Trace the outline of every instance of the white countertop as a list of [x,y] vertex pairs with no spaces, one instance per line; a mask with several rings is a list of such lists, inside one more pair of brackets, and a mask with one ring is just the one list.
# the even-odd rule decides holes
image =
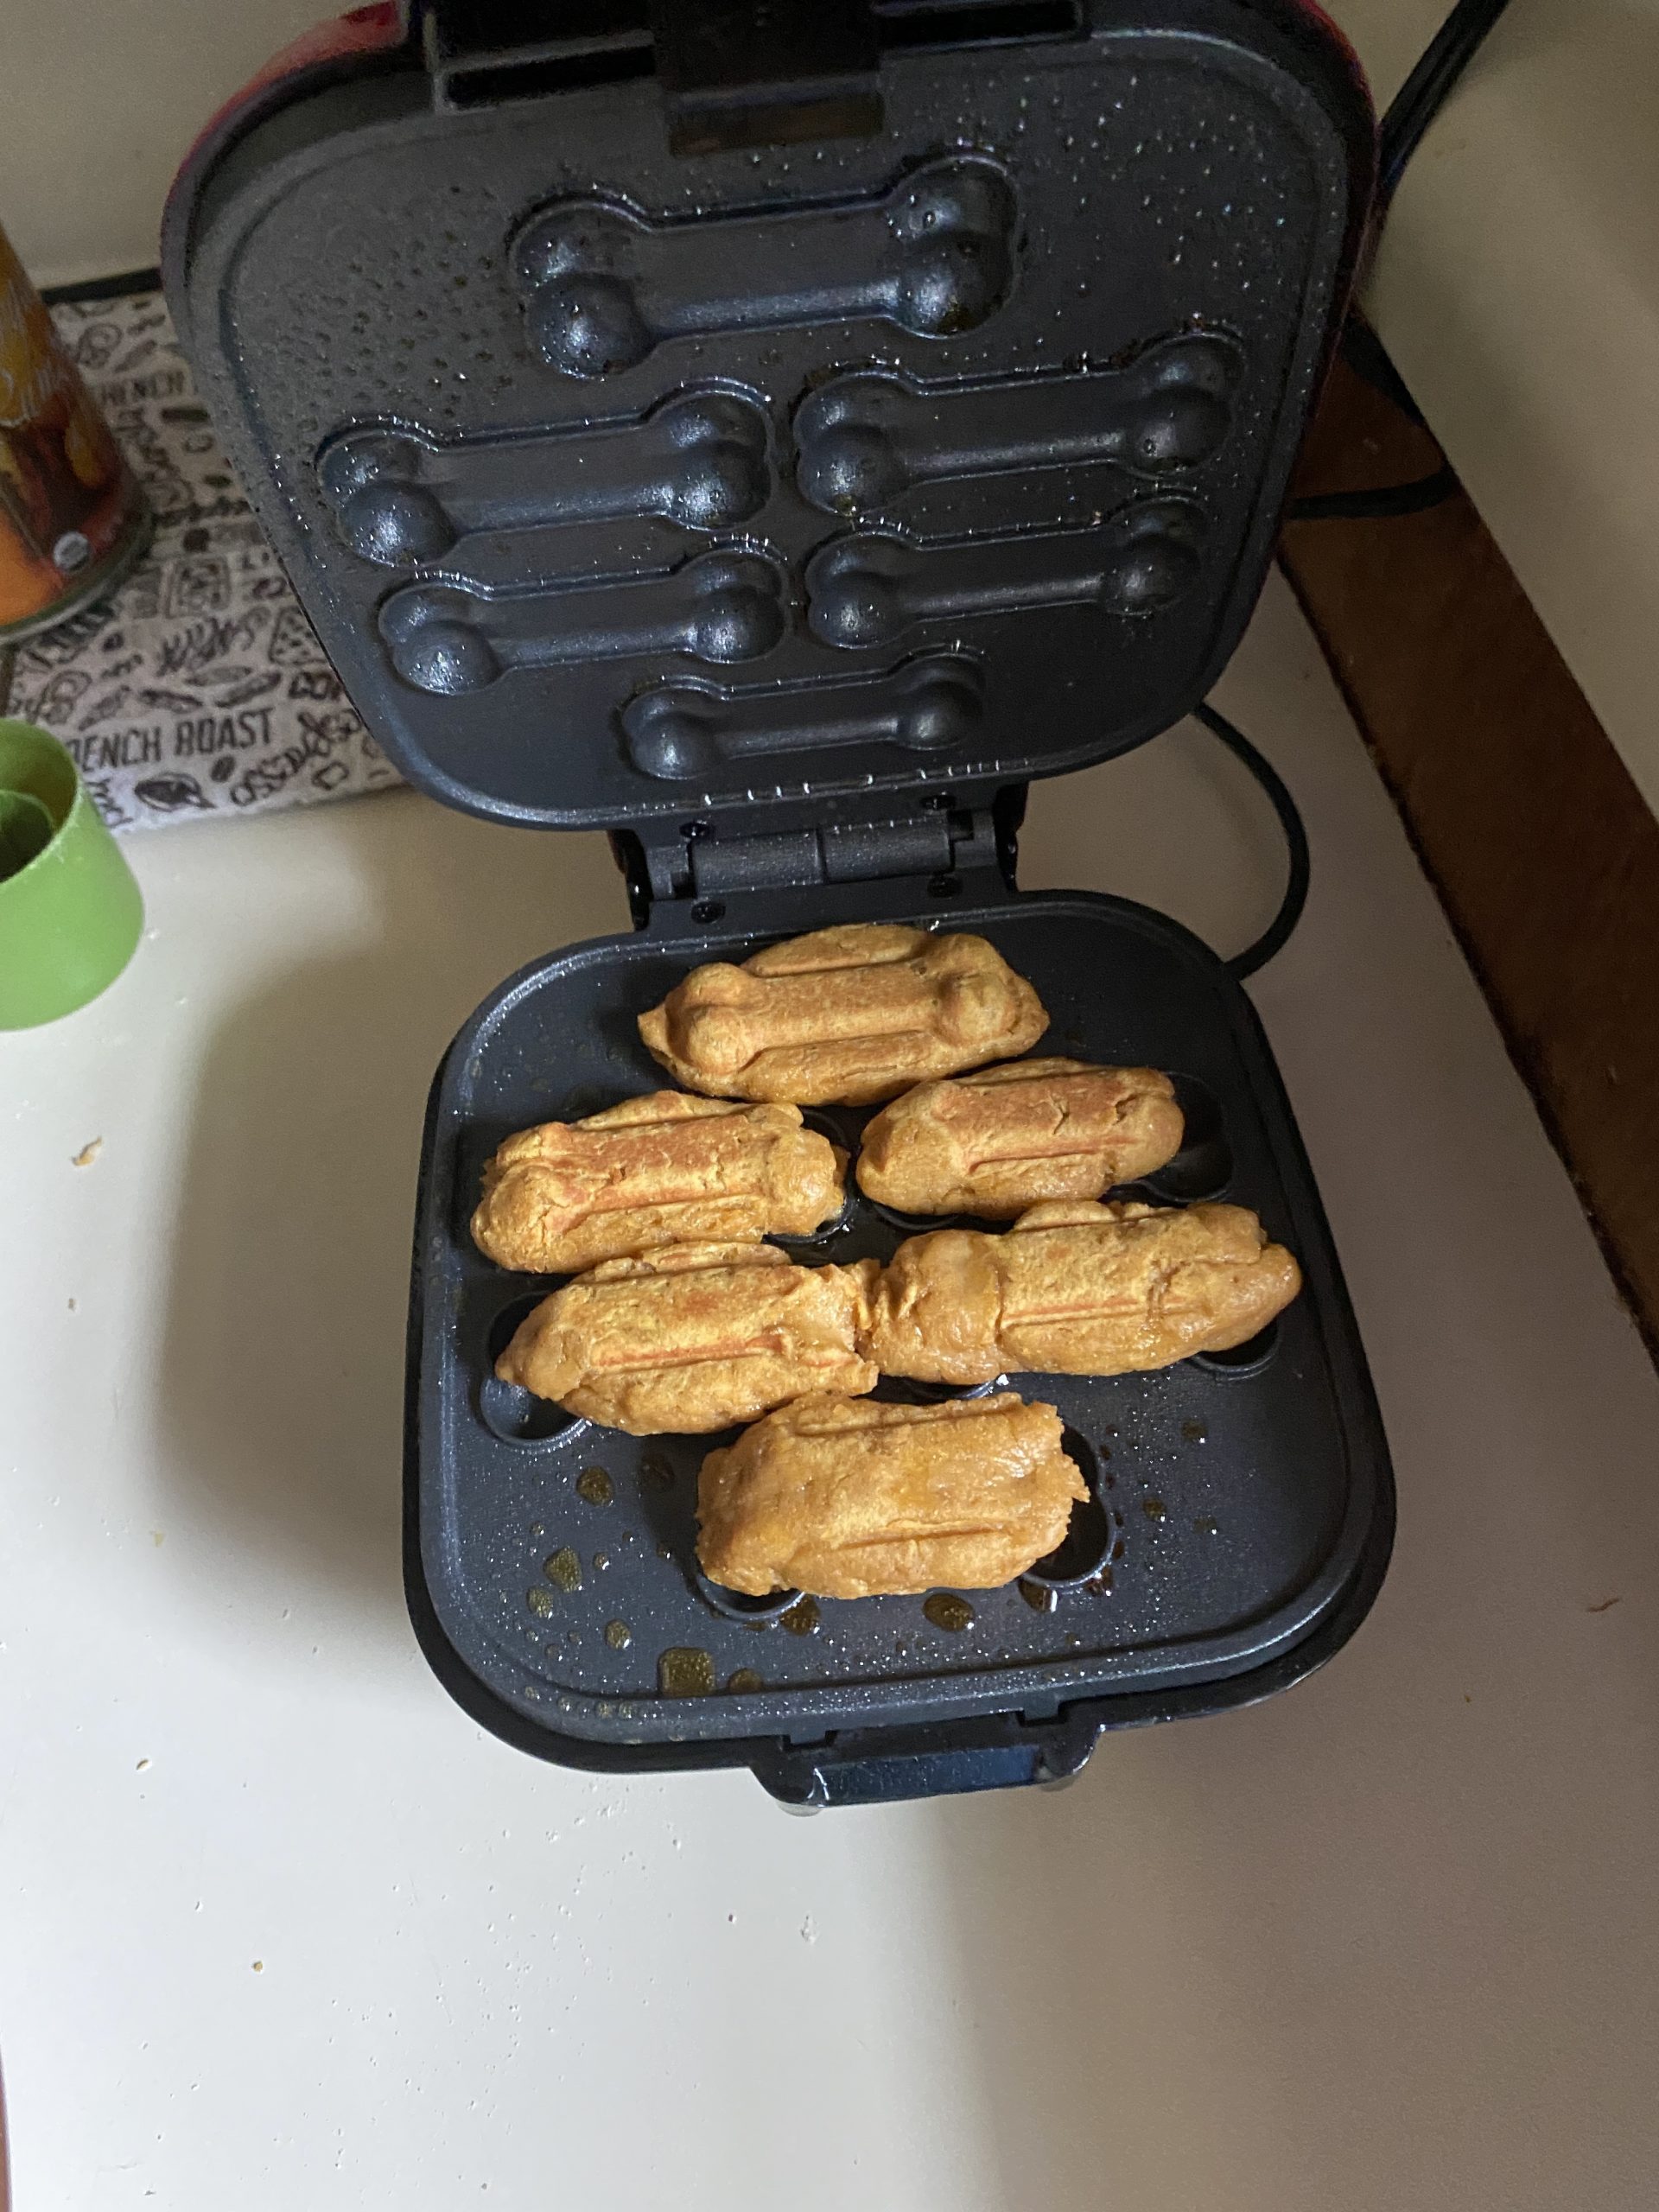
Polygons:
[[[453,2211],[462,2203],[713,2212],[779,2196],[798,2212],[1640,2212],[1656,2164],[1659,1789],[1659,1384],[1611,1291],[1586,1224],[1287,594],[1277,582],[1220,697],[1282,766],[1310,816],[1316,885],[1303,930],[1255,986],[1332,1215],[1396,1455],[1402,1516],[1395,1563],[1371,1621],[1321,1675],[1254,1711],[1107,1740],[1074,1789],[786,1818],[746,1775],[597,1781],[537,1764],[480,1733],[436,1686],[405,1624],[397,1563],[402,1340],[414,1173],[426,1082],[454,1026],[507,969],[556,942],[623,925],[620,885],[601,842],[490,830],[408,796],[133,840],[150,931],[128,976],[71,1021],[0,1041],[0,2028],[19,2211]],[[1263,804],[1207,738],[1192,731],[1034,796],[1021,880],[1129,890],[1236,946],[1271,910],[1281,859]]]

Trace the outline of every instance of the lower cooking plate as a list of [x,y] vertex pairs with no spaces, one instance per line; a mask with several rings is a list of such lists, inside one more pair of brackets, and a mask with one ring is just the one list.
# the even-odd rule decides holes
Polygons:
[[[1393,1509],[1386,1447],[1328,1230],[1275,1069],[1249,1001],[1214,955],[1167,918],[1116,899],[1055,893],[951,910],[947,925],[982,932],[1039,988],[1053,1023],[1037,1051],[1170,1070],[1189,1120],[1186,1148],[1136,1194],[1179,1203],[1220,1195],[1251,1207],[1303,1263],[1305,1293],[1263,1336],[1236,1351],[1116,1379],[1015,1376],[1009,1387],[1058,1406],[1092,1492],[1062,1548],[1021,1585],[986,1592],[799,1603],[736,1598],[701,1578],[695,1554],[696,1469],[723,1436],[633,1438],[575,1419],[493,1379],[493,1356],[552,1280],[505,1274],[476,1252],[467,1229],[486,1160],[507,1133],[550,1118],[571,1118],[669,1082],[639,1042],[633,1020],[700,960],[735,959],[822,915],[749,937],[711,930],[594,942],[553,954],[505,984],[456,1038],[435,1086],[423,1161],[411,1325],[409,1459],[410,1598],[435,1664],[470,1708],[528,1747],[556,1758],[637,1766],[743,1761],[751,1748],[999,1714],[1039,1725],[1082,1700],[1120,1700],[1146,1718],[1148,1697],[1263,1673],[1345,1611],[1363,1572],[1375,1580]],[[883,1256],[922,1227],[863,1200],[853,1192],[842,1219],[810,1240],[779,1240],[804,1261]],[[824,1108],[808,1116],[852,1149],[867,1112]],[[941,922],[899,909],[880,918]]]

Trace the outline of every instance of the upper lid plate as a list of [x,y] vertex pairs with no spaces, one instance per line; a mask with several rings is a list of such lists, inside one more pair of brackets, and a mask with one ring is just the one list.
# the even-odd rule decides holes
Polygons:
[[211,143],[187,173],[170,283],[209,400],[301,598],[372,731],[411,780],[474,812],[543,824],[606,827],[717,813],[734,824],[833,812],[857,794],[1008,783],[1103,759],[1168,727],[1203,696],[1232,650],[1261,586],[1285,486],[1345,283],[1364,183],[1364,101],[1329,41],[1223,0],[1168,0],[1070,40],[888,54],[879,131],[814,143],[675,156],[653,79],[577,85],[498,105],[435,112],[418,72],[293,83],[288,103]]

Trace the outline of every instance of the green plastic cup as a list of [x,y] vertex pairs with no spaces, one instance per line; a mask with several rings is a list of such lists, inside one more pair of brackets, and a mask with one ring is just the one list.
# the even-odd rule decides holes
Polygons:
[[0,1029],[22,1029],[56,1020],[97,997],[123,971],[137,944],[144,920],[142,898],[133,875],[63,746],[46,731],[23,721],[0,720]]

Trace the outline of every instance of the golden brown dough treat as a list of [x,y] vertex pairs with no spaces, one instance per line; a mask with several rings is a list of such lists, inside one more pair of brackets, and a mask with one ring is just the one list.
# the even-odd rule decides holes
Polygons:
[[1151,1069],[1099,1067],[1066,1058],[1032,1059],[918,1086],[887,1106],[865,1128],[856,1173],[860,1187],[873,1199],[914,1214],[968,1212],[995,1219],[1010,1218],[1042,1200],[1096,1198],[1115,1184],[1135,1179],[1166,1163],[1181,1147],[1185,1124],[1168,1077]]
[[803,1128],[799,1110],[790,1105],[745,1105],[663,1091],[630,1099],[574,1122],[548,1122],[506,1139],[486,1167],[482,1199],[472,1219],[473,1237],[485,1255],[505,1268],[551,1274],[576,1272],[599,1262],[675,1243],[750,1241],[772,1234],[808,1236],[842,1207],[843,1158],[825,1137]]
[[1034,991],[985,939],[968,933],[937,934],[906,925],[861,924],[830,928],[766,948],[740,966],[719,962],[696,969],[638,1022],[647,1049],[683,1084],[703,1093],[756,1100],[864,1104],[888,1098],[925,1077],[945,1075],[1024,1052],[1044,1033],[1049,1020]]
[[877,1289],[869,1347],[884,1374],[969,1385],[1015,1371],[1106,1375],[1160,1368],[1199,1351],[1224,1350],[1247,1341],[1294,1299],[1302,1281],[1296,1261],[1286,1248],[1268,1243],[1255,1214],[1237,1206],[1206,1204],[1179,1210],[1060,1201],[1030,1208],[1005,1234],[949,1229],[908,1239],[896,1252]]
[[529,1313],[495,1364],[498,1376],[604,1425],[635,1433],[705,1433],[750,1420],[796,1396],[826,1389],[859,1394],[873,1388],[879,1374],[862,1350],[879,1263],[873,1260],[811,1268],[797,1266],[779,1249],[759,1243],[671,1245],[646,1256],[607,1262],[562,1287]]
[[1060,1543],[1074,1503],[1088,1494],[1077,1466],[1062,1448],[1062,1422],[1054,1408],[1005,1395],[920,1408],[823,1395],[799,1399],[749,1428],[732,1446],[706,1457],[699,1477],[699,1558],[711,1580],[754,1596],[788,1587],[830,1599],[920,1592],[940,1585],[983,1589],[1011,1581]]

